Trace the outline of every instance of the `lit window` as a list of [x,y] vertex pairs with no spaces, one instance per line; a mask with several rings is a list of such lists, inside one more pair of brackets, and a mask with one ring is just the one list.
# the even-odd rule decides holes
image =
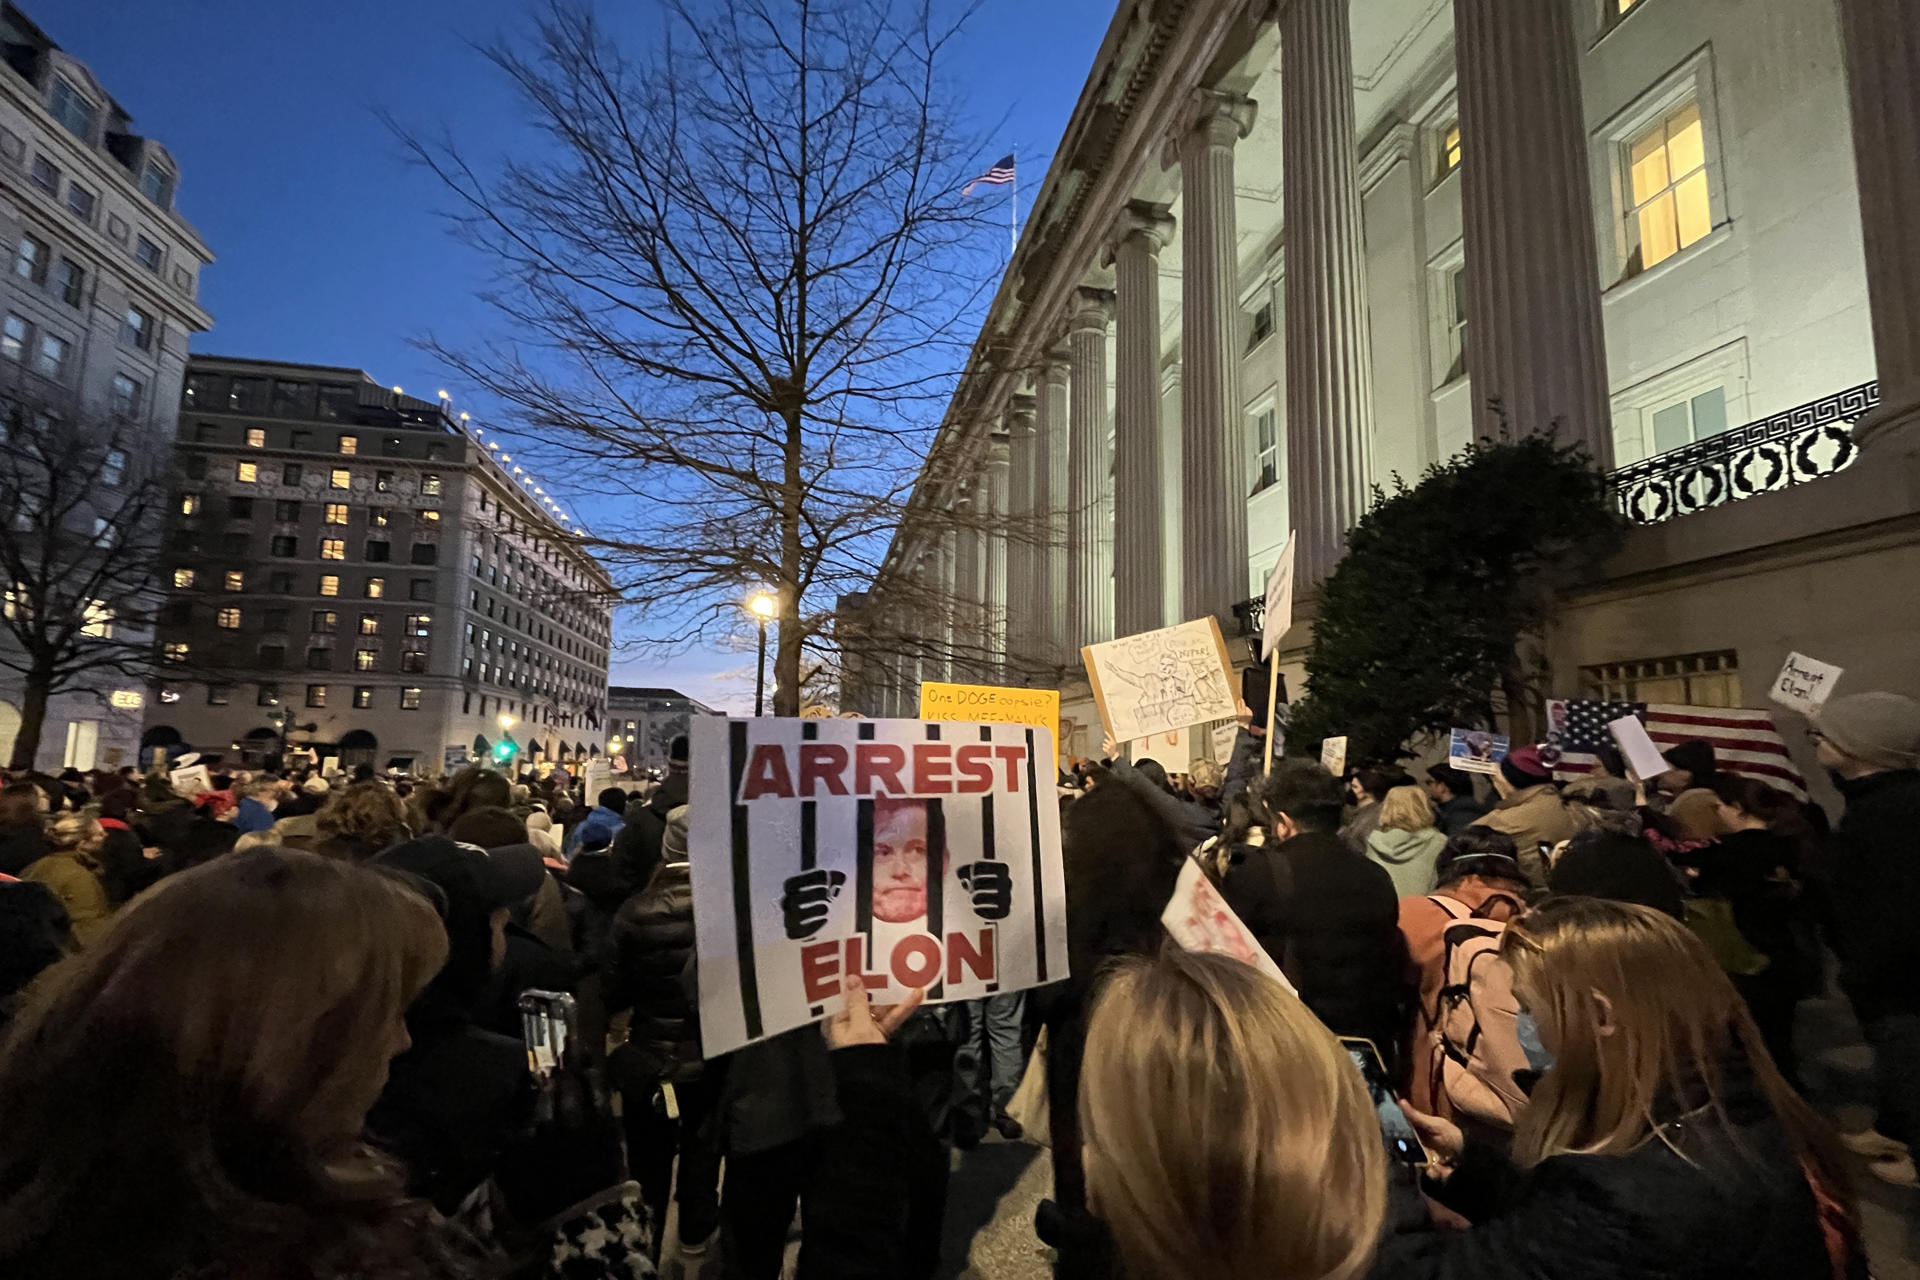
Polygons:
[[27,321],[15,314],[8,314],[0,325],[0,355],[17,362],[23,359],[30,336],[30,328]]
[[138,236],[134,255],[140,265],[156,275],[160,273],[164,256],[160,247],[145,236]]
[[346,504],[338,503],[327,503],[324,509],[324,523],[331,525],[344,525],[348,523],[348,508]]
[[152,346],[154,329],[152,317],[138,307],[129,307],[124,316],[121,331],[121,341],[142,350],[150,350]]
[[201,495],[193,493],[184,493],[181,497],[180,510],[183,515],[194,515],[199,512],[201,504]]
[[358,436],[344,434],[339,437],[338,453],[344,456],[352,456],[357,454],[358,444]]
[[167,662],[177,664],[185,662],[189,655],[189,645],[184,642],[168,642],[163,645],[163,659]]
[[236,607],[225,607],[218,610],[216,618],[218,625],[224,629],[235,630],[241,626],[241,610]]
[[235,570],[225,571],[224,578],[224,589],[229,592],[240,592],[245,590],[245,576],[243,571]]
[[365,648],[355,650],[355,671],[371,671],[376,669],[378,658],[377,650]]
[[33,364],[35,371],[48,378],[57,379],[63,375],[71,345],[65,340],[50,334],[42,334]]
[[1255,416],[1256,457],[1259,473],[1253,492],[1259,493],[1279,483],[1280,450],[1276,409],[1270,406],[1259,411]]
[[420,493],[425,496],[439,496],[442,491],[442,477],[436,473],[423,473],[420,482]]
[[1443,178],[1460,167],[1462,156],[1461,132],[1458,122],[1452,122],[1441,133],[1438,155],[1438,170],[1436,178]]
[[267,440],[265,428],[247,428],[245,435],[245,442],[248,447],[255,448],[265,447]]
[[405,651],[402,656],[400,670],[404,673],[417,674],[426,672],[426,654],[421,651]]
[[109,449],[103,457],[101,471],[101,482],[110,487],[118,486],[124,478],[127,461],[126,451],[119,449]]
[[258,479],[258,465],[252,462],[243,461],[236,464],[236,480],[241,483],[256,483]]
[[430,634],[431,624],[431,616],[427,614],[411,614],[407,616],[406,627],[406,635],[415,638],[425,638]]
[[306,698],[305,705],[309,708],[325,708],[327,704],[327,685],[307,685],[306,690]]
[[173,574],[173,584],[176,589],[189,589],[193,587],[195,579],[195,571],[190,568],[177,568]]
[[373,694],[373,688],[365,686],[357,686],[354,690],[352,702],[354,709],[367,709],[372,706]]
[[339,596],[339,577],[335,575],[322,575],[319,580],[319,594],[326,597]]
[[377,599],[384,597],[385,589],[385,579],[381,577],[370,577],[366,580],[364,593],[367,598]]
[[259,684],[256,701],[257,705],[269,707],[278,706],[280,701],[277,684]]
[[330,475],[330,487],[339,490],[344,490],[350,488],[351,482],[351,472],[345,469],[333,469]]
[[1653,266],[1706,237],[1713,228],[1702,119],[1698,102],[1689,102],[1676,109],[1628,145],[1632,207],[1628,214],[1629,233],[1637,242],[1627,267],[1629,275]]
[[358,629],[359,634],[371,636],[379,634],[380,628],[380,620],[378,615],[372,614],[363,614],[359,616]]
[[320,545],[320,557],[324,560],[333,560],[337,561],[345,559],[345,544],[343,539],[322,539]]
[[416,710],[420,708],[421,692],[420,687],[405,687],[401,690],[400,703],[400,709],[407,710]]
[[81,629],[81,634],[90,638],[111,639],[113,634],[113,612],[103,601],[94,600],[87,603],[84,612],[85,620]]
[[416,513],[416,518],[422,521],[430,523],[437,523],[441,520],[441,515],[440,511],[433,509],[424,509]]

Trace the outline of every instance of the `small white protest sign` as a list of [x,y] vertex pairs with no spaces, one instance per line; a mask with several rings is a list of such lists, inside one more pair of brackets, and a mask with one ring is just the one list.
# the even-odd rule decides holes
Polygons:
[[187,767],[172,770],[169,775],[169,781],[175,792],[183,796],[190,798],[213,790],[208,766],[199,764],[194,764]]
[[1233,750],[1236,744],[1239,728],[1237,721],[1214,726],[1211,731],[1211,740],[1214,760],[1224,766],[1231,760]]
[[1790,652],[1769,693],[1770,700],[1814,719],[1830,695],[1842,672],[1842,668],[1810,658],[1796,652]]
[[1292,625],[1296,551],[1296,532],[1290,531],[1287,541],[1267,578],[1262,625],[1262,658],[1270,658]]
[[1147,759],[1155,760],[1169,773],[1187,773],[1192,758],[1189,728],[1183,727],[1130,743],[1130,757],[1136,765]]
[[1163,912],[1162,923],[1171,938],[1186,951],[1230,956],[1247,964],[1276,981],[1293,994],[1299,994],[1269,954],[1230,907],[1194,858],[1188,858],[1177,878],[1173,894]]
[[1643,723],[1636,716],[1628,715],[1608,723],[1608,729],[1632,774],[1639,780],[1649,781],[1672,768],[1649,735]]
[[1327,738],[1323,740],[1321,758],[1322,766],[1337,777],[1344,774],[1349,739],[1345,736]]

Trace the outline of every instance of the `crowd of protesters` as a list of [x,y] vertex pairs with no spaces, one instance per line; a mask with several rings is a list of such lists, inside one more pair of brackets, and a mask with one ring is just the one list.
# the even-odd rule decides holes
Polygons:
[[[692,882],[714,850],[689,846],[685,739],[662,780],[583,793],[564,772],[517,779],[476,766],[431,784],[297,771],[214,774],[200,795],[177,795],[164,773],[25,774],[0,788],[0,1275],[50,1278],[652,1276],[661,1268],[748,1280],[781,1276],[798,1214],[801,1278],[923,1278],[939,1273],[951,1152],[996,1136],[1051,1145],[1054,1183],[1033,1224],[1059,1275],[1110,1280],[1492,1277],[1864,1277],[1849,1148],[1883,1181],[1913,1187],[1920,1097],[1920,702],[1888,693],[1833,698],[1816,725],[1817,753],[1846,801],[1836,821],[1763,782],[1721,770],[1704,742],[1668,750],[1669,773],[1637,781],[1603,754],[1600,774],[1562,786],[1536,747],[1513,749],[1483,795],[1471,774],[1369,761],[1345,779],[1296,757],[1259,768],[1260,734],[1245,726],[1229,766],[1083,761],[1060,779],[1071,977],[1040,989],[938,1008],[874,1006],[850,975],[844,1013],[712,1060],[702,1052]],[[1793,1039],[1796,1005],[1827,987],[1830,957],[1876,1054],[1877,1126],[1842,1136],[1803,1099]],[[1160,916],[1187,861],[1195,858],[1294,989],[1234,960],[1171,948]],[[1337,1036],[1371,1041],[1425,1153],[1415,1163],[1383,1139],[1381,1107]],[[574,1036],[555,1070],[529,1071],[524,1001],[564,1000]]]

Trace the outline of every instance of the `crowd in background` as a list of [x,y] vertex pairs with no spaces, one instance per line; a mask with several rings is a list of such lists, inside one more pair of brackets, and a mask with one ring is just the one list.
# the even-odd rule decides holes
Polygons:
[[[1668,750],[1669,773],[1636,781],[1608,757],[1597,776],[1562,786],[1532,746],[1508,753],[1484,797],[1471,774],[1370,761],[1343,778],[1295,757],[1262,770],[1260,734],[1245,726],[1227,766],[1082,761],[1060,778],[1071,978],[1039,989],[937,1008],[874,1008],[850,976],[845,1013],[708,1061],[701,1049],[692,877],[719,850],[688,847],[685,740],[663,780],[583,792],[564,772],[518,778],[476,767],[428,784],[297,771],[213,774],[211,790],[183,797],[162,774],[21,775],[0,788],[0,1275],[30,1277],[654,1276],[658,1266],[748,1280],[779,1277],[800,1222],[799,1276],[921,1278],[938,1273],[951,1152],[996,1136],[1051,1145],[1054,1182],[1034,1225],[1060,1276],[1164,1280],[1180,1277],[1856,1277],[1865,1269],[1848,1147],[1884,1182],[1914,1186],[1920,1082],[1920,703],[1889,693],[1833,698],[1816,726],[1819,755],[1846,800],[1839,818],[1721,767],[1704,742]],[[1876,1051],[1878,1126],[1843,1138],[1803,1099],[1793,1037],[1796,1005],[1826,988],[1834,971]],[[1195,858],[1298,994],[1236,961],[1171,949],[1159,918],[1187,861]],[[1336,1035],[1374,1044],[1427,1154],[1417,1166],[1389,1149],[1379,1108]],[[557,1072],[530,1073],[521,1002],[528,991],[568,996],[579,1031]]]

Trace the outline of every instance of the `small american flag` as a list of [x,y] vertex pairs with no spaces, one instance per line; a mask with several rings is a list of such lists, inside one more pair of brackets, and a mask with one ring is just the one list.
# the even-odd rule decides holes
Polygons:
[[1720,770],[1751,777],[1781,789],[1801,801],[1808,799],[1804,780],[1767,711],[1738,708],[1717,708],[1575,699],[1548,702],[1549,741],[1561,749],[1554,773],[1561,778],[1578,777],[1600,769],[1595,749],[1612,741],[1606,725],[1629,713],[1641,719],[1654,743],[1664,749],[1689,740],[1704,740],[1713,747]]
[[967,183],[962,189],[962,196],[970,196],[977,185],[983,184],[994,185],[1006,185],[1014,182],[1016,174],[1015,156],[1010,153],[996,162],[983,174]]

